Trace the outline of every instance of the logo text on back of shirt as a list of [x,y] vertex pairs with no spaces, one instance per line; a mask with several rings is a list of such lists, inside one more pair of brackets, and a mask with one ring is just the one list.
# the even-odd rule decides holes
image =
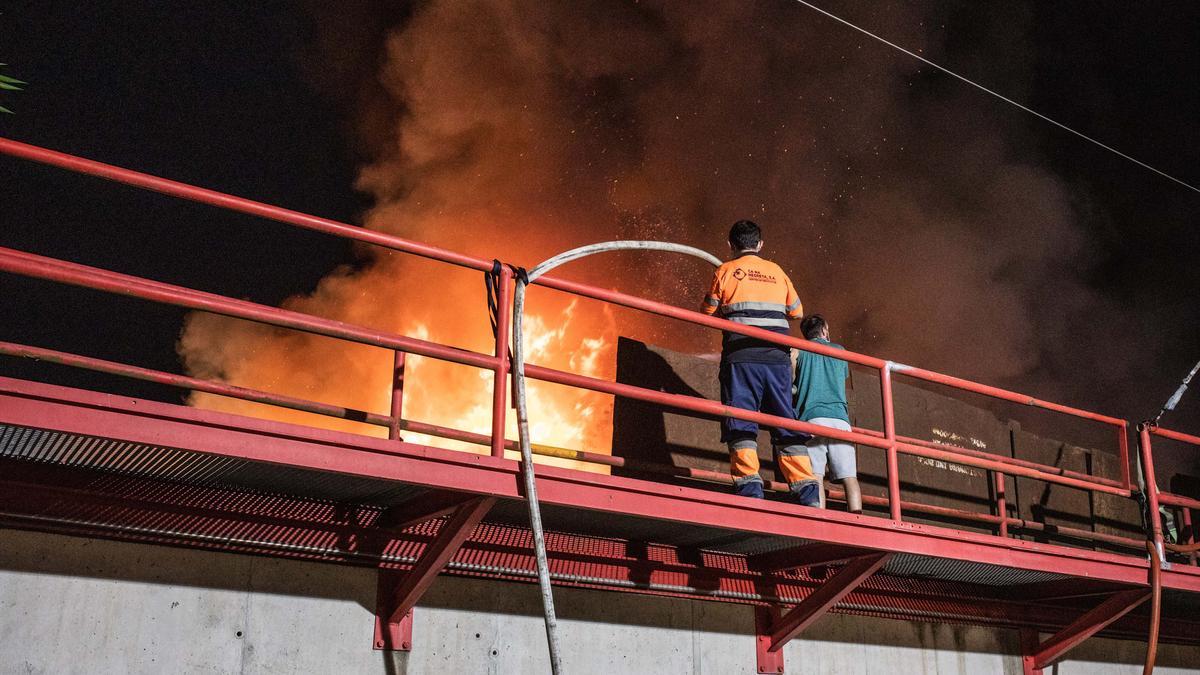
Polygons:
[[751,270],[745,274],[751,282],[752,281],[776,284],[776,277],[773,275],[765,274],[756,270]]

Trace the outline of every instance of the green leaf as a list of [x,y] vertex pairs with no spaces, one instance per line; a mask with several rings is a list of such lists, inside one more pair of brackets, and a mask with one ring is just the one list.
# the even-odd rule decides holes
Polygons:
[[0,113],[9,114],[15,114],[10,110],[2,106],[0,106]]
[[5,83],[0,81],[0,90],[23,91],[21,87],[10,84]]
[[0,75],[0,82],[12,84],[26,84],[28,83],[21,80],[3,75]]

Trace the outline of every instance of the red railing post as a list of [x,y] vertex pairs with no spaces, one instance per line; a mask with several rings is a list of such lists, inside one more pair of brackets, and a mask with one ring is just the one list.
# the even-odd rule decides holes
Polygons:
[[1118,448],[1121,470],[1121,474],[1120,478],[1125,489],[1132,489],[1131,475],[1130,470],[1130,459],[1128,439],[1128,426],[1126,422],[1122,421],[1118,428]]
[[390,408],[389,439],[394,440],[400,440],[401,436],[403,397],[404,373],[406,360],[406,353],[397,349],[394,353],[394,363],[391,381]]
[[1000,519],[998,529],[999,536],[1004,537],[1008,537],[1008,524],[1005,477],[1003,472],[993,472],[997,497],[996,501],[997,515]]
[[491,430],[491,456],[503,457],[504,453],[507,412],[507,390],[510,367],[509,353],[510,349],[513,293],[513,272],[508,266],[501,266],[498,276],[497,308],[495,346],[496,365],[494,371],[492,423]]
[[[1195,543],[1195,533],[1192,526],[1191,508],[1185,506],[1179,508],[1181,516],[1181,536],[1181,542],[1190,545]],[[1189,564],[1193,566],[1197,565],[1197,553],[1188,554],[1189,560]]]
[[895,444],[896,439],[891,371],[892,363],[888,362],[880,371],[882,409],[884,428],[884,437],[889,443],[887,450],[887,462],[888,494],[891,520],[900,521],[902,517],[897,448]]
[[1165,561],[1165,555],[1161,522],[1159,498],[1153,463],[1149,424],[1144,422],[1138,425],[1139,435],[1139,451],[1141,460],[1146,501],[1150,523],[1152,541],[1159,554],[1160,559]]

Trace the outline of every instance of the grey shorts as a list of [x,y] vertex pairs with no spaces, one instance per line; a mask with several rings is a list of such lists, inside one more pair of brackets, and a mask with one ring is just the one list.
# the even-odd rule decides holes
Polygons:
[[[808,442],[807,447],[814,474],[836,480],[857,477],[856,449],[853,444],[833,439],[816,436]],[[807,421],[813,424],[851,432],[851,425],[844,420],[831,418],[815,418]],[[827,467],[831,468],[831,474],[827,475]]]

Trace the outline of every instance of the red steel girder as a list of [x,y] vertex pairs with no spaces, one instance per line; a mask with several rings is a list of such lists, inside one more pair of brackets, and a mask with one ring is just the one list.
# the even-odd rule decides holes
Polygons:
[[[519,499],[516,461],[261,420],[179,406],[0,378],[0,422],[249,460],[403,482],[424,487]],[[877,549],[967,561],[987,560],[991,564],[1134,584],[1144,584],[1147,563],[1143,558],[998,537],[944,528],[806,508],[788,504],[752,500],[681,486],[667,486],[642,480],[545,467],[538,473],[542,502],[575,508],[853,546],[869,540]],[[1181,567],[1164,573],[1164,587],[1200,591],[1200,573]]]
[[[401,576],[392,571],[380,570],[377,594],[375,645],[378,649],[408,649],[403,645],[411,645],[411,611],[423,594],[458,551],[497,500],[489,497],[477,497],[459,506],[440,527],[435,538],[424,551],[411,570]],[[401,624],[408,621],[407,637],[405,641],[405,629]]]
[[892,553],[878,553],[853,559],[786,614],[779,616],[777,609],[756,609],[756,653],[759,673],[783,673],[783,646],[824,614],[886,563]]
[[1061,658],[1069,651],[1132,610],[1150,597],[1150,591],[1144,587],[1120,592],[1113,595],[1040,644],[1026,645],[1027,653],[1022,657],[1026,664],[1026,670],[1038,673]]
[[873,574],[889,560],[892,553],[879,553],[850,561],[823,584],[772,625],[770,651],[778,651],[788,641],[797,635],[819,618],[829,609],[861,584],[865,579]]
[[780,617],[779,607],[773,606],[754,606],[755,618],[757,673],[763,673],[780,674],[784,672],[783,650],[771,650],[771,629],[778,621]]
[[385,617],[388,621],[396,620],[413,607],[438,574],[456,553],[495,502],[495,498],[476,498],[456,509],[440,528],[436,537],[425,550],[417,562],[396,587]]
[[[385,623],[377,617],[375,623],[373,649],[387,651],[410,651],[412,644],[412,631],[414,610],[410,609],[397,621]],[[376,599],[377,607],[382,606],[390,600],[390,592],[394,589],[392,585],[380,582],[378,586]]]
[[[440,523],[430,522],[401,532],[373,528],[375,509],[355,516],[338,505],[165,482],[22,460],[0,461],[0,521],[0,526],[100,538],[406,570],[436,536]],[[792,573],[765,577],[746,568],[744,556],[682,549],[673,546],[550,532],[547,540],[555,585],[749,604],[797,602],[817,586],[811,575]],[[1061,595],[1072,584],[1087,585],[1087,578],[1011,587],[982,586],[917,577],[899,577],[876,574],[830,611],[896,619],[1016,628],[1028,625],[1049,633],[1072,622],[1088,608],[1057,601],[1047,604],[1045,596]],[[446,568],[445,574],[532,583],[534,567],[527,528],[484,522]],[[1169,641],[1196,644],[1200,625],[1177,614],[1163,619],[1163,633]],[[1134,612],[1106,627],[1103,635],[1131,639],[1145,638],[1145,619]],[[770,584],[772,593],[763,595],[763,583]],[[31,513],[32,519],[21,519],[17,513]]]

